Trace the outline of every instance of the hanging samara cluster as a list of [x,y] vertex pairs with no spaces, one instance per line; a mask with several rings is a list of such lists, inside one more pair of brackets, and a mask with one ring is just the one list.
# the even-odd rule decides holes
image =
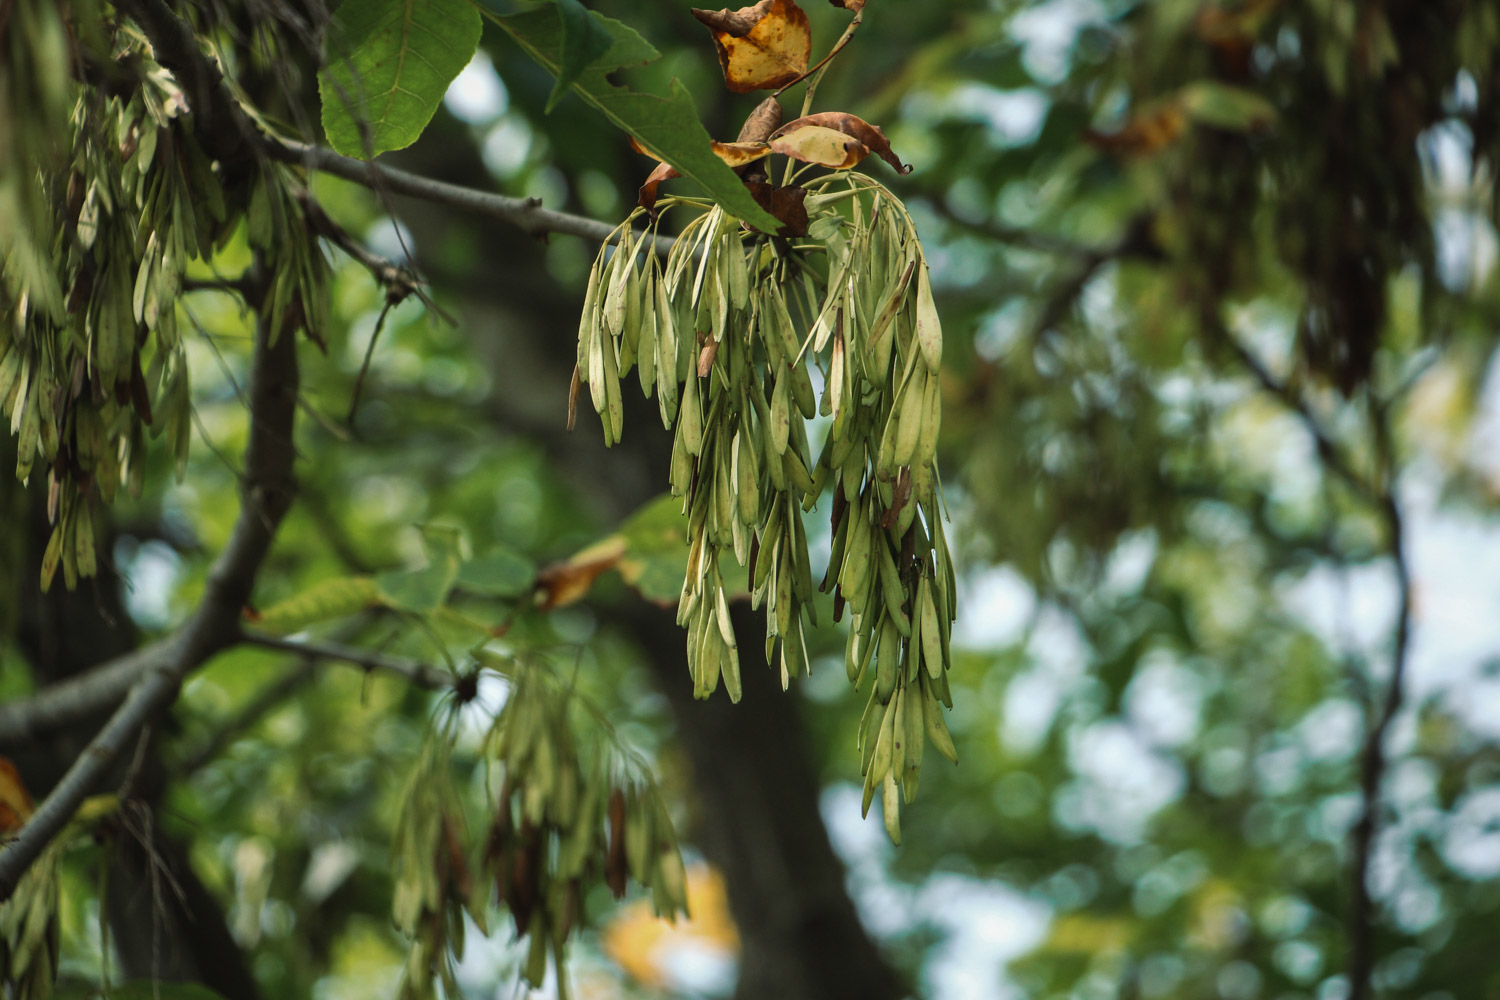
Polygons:
[[[621,380],[635,368],[643,393],[656,396],[665,426],[676,429],[669,479],[688,519],[689,558],[677,618],[688,629],[688,658],[697,695],[707,697],[722,682],[733,701],[741,697],[740,661],[721,564],[725,551],[749,571],[752,604],[766,607],[766,656],[780,666],[783,685],[808,667],[804,628],[815,621],[813,577],[804,518],[831,485],[832,553],[818,589],[832,593],[834,621],[851,610],[846,664],[851,682],[871,691],[859,739],[865,778],[865,809],[879,788],[890,835],[899,839],[898,799],[915,794],[925,740],[956,759],[939,704],[951,706],[946,673],[955,584],[940,514],[935,450],[941,417],[939,374],[943,341],[924,256],[908,212],[891,192],[867,175],[840,170],[802,185],[806,236],[770,238],[699,202],[664,197],[642,232],[633,228],[639,209],[616,231],[617,245],[602,250],[590,275],[578,342],[578,369],[611,444],[622,435]],[[662,260],[655,239],[663,216],[674,209],[697,210]],[[816,455],[809,437],[823,438]]]

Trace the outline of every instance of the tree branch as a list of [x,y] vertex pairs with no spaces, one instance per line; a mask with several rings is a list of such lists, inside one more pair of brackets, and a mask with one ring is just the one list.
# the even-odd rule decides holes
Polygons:
[[292,435],[297,402],[298,376],[294,337],[288,330],[271,345],[267,319],[259,318],[250,392],[250,427],[245,459],[242,506],[229,543],[209,573],[203,601],[181,633],[169,642],[170,654],[142,668],[139,682],[14,839],[0,853],[0,900],[8,899],[27,868],[60,831],[122,753],[130,748],[137,733],[175,699],[184,675],[238,640],[240,615],[251,594],[254,580],[295,492]]
[[[521,229],[533,237],[554,233],[573,235],[602,242],[610,242],[615,225],[543,207],[539,199],[513,197],[431,179],[393,167],[344,156],[326,148],[271,136],[262,136],[262,147],[268,156],[281,161],[341,177],[375,190],[405,195],[497,219]],[[670,236],[657,236],[658,251],[664,254],[669,251],[674,241]]]
[[1313,441],[1321,461],[1361,499],[1380,510],[1384,508],[1387,497],[1358,472],[1340,449],[1306,400],[1291,384],[1276,378],[1264,364],[1228,330],[1215,309],[1205,309],[1204,327],[1214,341],[1228,348],[1240,363],[1266,391],[1276,397],[1298,418]]
[[91,670],[43,688],[31,696],[0,703],[0,747],[23,746],[93,716],[122,701],[144,674],[167,666],[175,660],[178,635],[173,636],[141,648]]
[[461,679],[451,673],[423,664],[397,659],[355,648],[336,644],[294,640],[254,633],[242,633],[241,640],[247,644],[293,654],[309,660],[339,661],[357,666],[366,670],[390,673],[403,677],[418,687],[435,690],[453,687]]
[[[392,167],[344,156],[326,148],[259,132],[231,94],[219,70],[199,49],[191,25],[173,13],[163,0],[118,0],[117,7],[136,21],[151,42],[159,61],[180,79],[200,122],[212,124],[201,130],[205,147],[215,158],[233,161],[255,154],[337,176],[381,192],[401,194],[499,219],[537,238],[552,232],[605,242],[609,241],[615,227],[605,222],[542,207],[539,199],[507,196],[434,180]],[[672,237],[656,236],[658,251],[664,254],[672,247]]]
[[1398,607],[1393,637],[1392,668],[1385,696],[1367,731],[1360,755],[1361,813],[1351,831],[1352,848],[1350,904],[1349,1000],[1369,1000],[1373,996],[1374,938],[1374,902],[1369,886],[1371,857],[1378,828],[1381,793],[1387,762],[1385,743],[1391,725],[1403,706],[1405,676],[1409,655],[1413,593],[1413,584],[1404,533],[1404,519],[1396,493],[1395,460],[1387,405],[1373,405],[1371,418],[1379,467],[1373,476],[1362,475],[1345,455],[1306,400],[1291,384],[1278,379],[1225,327],[1216,309],[1205,305],[1203,318],[1206,333],[1229,349],[1258,383],[1294,413],[1313,440],[1321,462],[1363,502],[1374,509],[1384,524],[1398,585]]
[[[1393,665],[1384,701],[1367,734],[1360,758],[1361,813],[1352,831],[1353,849],[1351,889],[1349,981],[1349,1000],[1368,1000],[1373,996],[1374,938],[1374,904],[1369,885],[1369,871],[1375,836],[1378,831],[1381,793],[1386,766],[1385,741],[1390,727],[1403,705],[1405,673],[1409,655],[1413,586],[1404,535],[1403,513],[1396,497],[1394,477],[1387,475],[1379,506],[1387,531],[1398,584],[1399,602],[1393,640]],[[1391,450],[1388,417],[1383,407],[1375,414],[1377,444],[1389,466]]]

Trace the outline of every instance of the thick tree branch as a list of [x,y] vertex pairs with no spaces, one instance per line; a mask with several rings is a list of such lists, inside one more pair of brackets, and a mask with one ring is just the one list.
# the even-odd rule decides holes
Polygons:
[[120,703],[144,674],[167,666],[175,660],[178,636],[174,635],[106,663],[88,672],[48,686],[29,696],[0,704],[0,747],[22,746],[64,729]]
[[269,323],[260,319],[250,389],[250,432],[246,452],[242,507],[228,545],[211,570],[201,604],[180,634],[170,642],[171,655],[149,666],[116,711],[10,844],[0,852],[0,900],[8,899],[25,870],[60,831],[114,763],[132,744],[140,729],[172,703],[186,674],[238,639],[240,613],[248,600],[258,571],[295,493],[293,431],[297,400],[298,378],[295,338],[287,331],[273,344],[269,343]]
[[[142,678],[154,671],[169,669],[178,657],[184,633],[178,633],[92,670],[41,690],[31,696],[0,704],[0,748],[22,745],[47,736],[100,713],[123,700]],[[293,654],[314,661],[344,662],[371,671],[391,673],[425,689],[436,690],[454,686],[460,678],[436,668],[337,644],[299,641],[236,630],[225,638],[221,651],[235,645],[246,644]]]

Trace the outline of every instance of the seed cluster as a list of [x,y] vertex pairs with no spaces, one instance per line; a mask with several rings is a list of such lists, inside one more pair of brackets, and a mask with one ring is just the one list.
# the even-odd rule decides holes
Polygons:
[[[634,228],[638,210],[616,231],[617,246],[602,250],[591,271],[579,333],[577,376],[601,416],[607,445],[624,431],[620,381],[635,367],[643,393],[657,398],[664,425],[675,430],[669,482],[688,519],[689,560],[678,609],[696,695],[707,698],[722,682],[733,701],[741,695],[740,660],[721,563],[726,552],[749,571],[752,603],[766,609],[766,658],[779,665],[783,686],[810,666],[804,628],[817,622],[805,514],[831,486],[832,557],[819,589],[833,594],[834,621],[851,611],[847,664],[851,682],[871,693],[858,743],[864,755],[865,809],[881,787],[887,828],[899,840],[898,799],[914,795],[926,738],[952,760],[954,753],[938,704],[951,704],[946,677],[955,583],[942,526],[935,454],[941,418],[941,331],[923,253],[909,215],[893,193],[866,175],[841,171],[806,184],[807,237],[786,240],[748,231],[720,209],[684,199],[663,199],[643,231]],[[654,240],[665,212],[698,207],[663,262]],[[810,438],[824,437],[815,458]]]

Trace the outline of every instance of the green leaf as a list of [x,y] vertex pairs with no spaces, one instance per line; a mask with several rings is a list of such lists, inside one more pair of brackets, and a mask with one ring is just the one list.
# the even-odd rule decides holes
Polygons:
[[533,588],[536,575],[536,568],[533,562],[521,554],[508,550],[500,550],[462,563],[458,573],[456,583],[465,589],[479,594],[501,597],[514,597],[525,593]]
[[[610,48],[600,57],[591,61],[571,84],[577,94],[652,153],[701,186],[727,213],[767,232],[777,232],[783,224],[757,204],[738,176],[712,152],[711,139],[698,117],[692,97],[678,81],[673,79],[668,97],[663,98],[612,84],[607,76],[616,70],[652,61],[660,54],[632,29],[618,21],[592,13],[588,16],[613,39]],[[494,0],[483,0],[489,17],[516,40],[532,58],[563,80],[568,72],[568,42],[562,9],[555,2],[533,10],[504,16],[494,12]]]
[[1245,131],[1266,126],[1276,119],[1275,109],[1268,101],[1252,91],[1215,81],[1201,80],[1184,87],[1179,94],[1180,105],[1188,117],[1199,123],[1230,131]]
[[330,64],[319,76],[323,124],[330,146],[345,155],[367,159],[389,150],[403,148],[415,141],[429,122],[450,83],[475,54],[482,30],[481,16],[468,0],[346,0],[335,15],[334,33],[329,43]]
[[613,38],[578,0],[555,0],[562,30],[562,47],[557,78],[545,109],[549,113],[579,78],[588,66],[609,51],[613,43]]
[[330,578],[320,581],[304,591],[262,610],[252,623],[258,630],[277,635],[285,635],[297,632],[316,624],[351,615],[382,602],[382,595],[374,580],[367,576]]
[[375,577],[382,599],[391,607],[418,614],[430,614],[444,604],[457,579],[461,563],[462,535],[457,528],[426,526],[423,531],[429,558],[427,565],[417,570],[384,572]]

